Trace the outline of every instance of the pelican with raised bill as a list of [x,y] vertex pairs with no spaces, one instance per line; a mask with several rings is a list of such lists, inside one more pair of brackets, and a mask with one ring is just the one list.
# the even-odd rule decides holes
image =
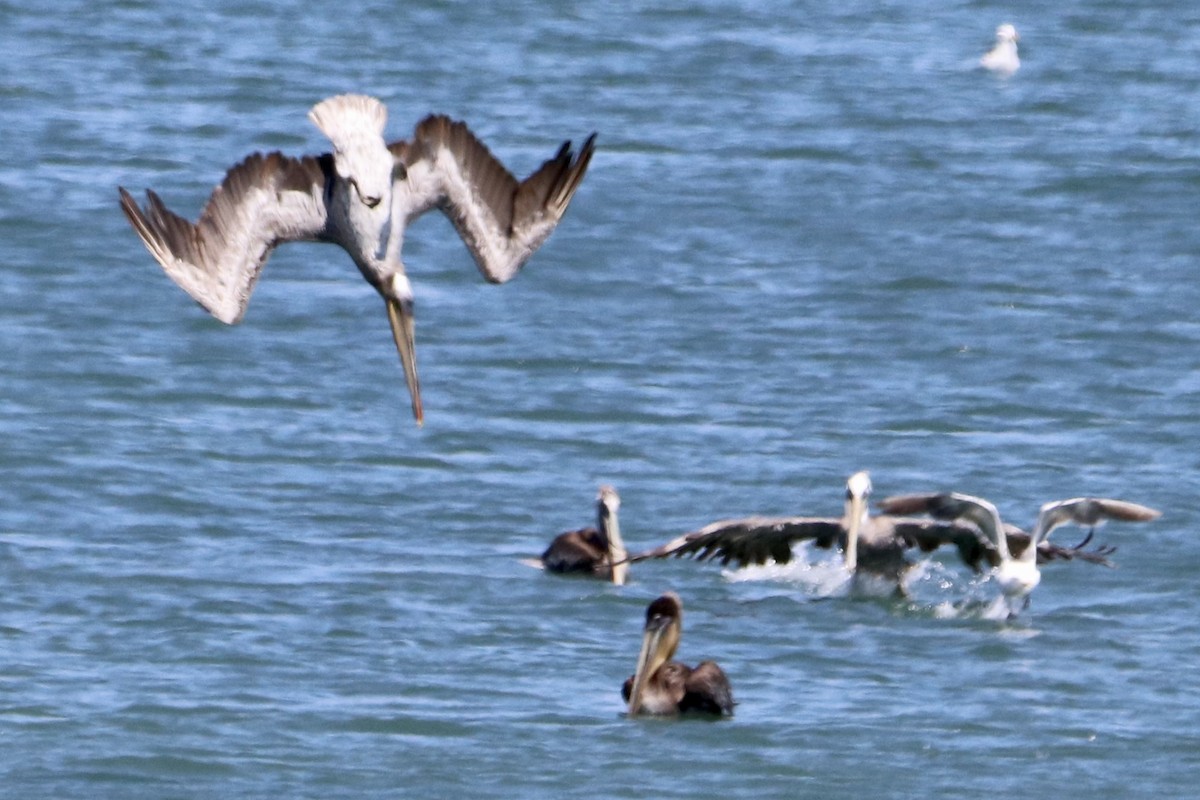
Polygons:
[[309,241],[337,244],[348,253],[364,277],[383,298],[418,424],[424,422],[414,345],[413,290],[400,256],[406,229],[413,220],[435,207],[448,215],[487,281],[499,284],[510,280],[555,229],[580,185],[593,155],[594,132],[575,154],[569,141],[526,179],[519,182],[461,122],[436,114],[419,121],[410,140],[387,143],[383,135],[387,117],[386,107],[374,97],[349,94],[325,99],[310,109],[309,118],[333,144],[333,153],[299,157],[254,153],[229,170],[194,224],[170,211],[155,192],[148,190],[144,210],[124,188],[119,188],[120,205],[140,239],[170,277],[216,318],[230,325],[241,321],[257,280],[273,249],[284,242]]
[[627,552],[621,538],[618,515],[621,499],[613,486],[600,486],[597,498],[597,526],[562,533],[555,537],[540,558],[523,561],[531,566],[542,568],[549,572],[593,575],[618,585],[625,585],[628,572]]
[[628,714],[670,715],[688,712],[697,712],[717,715],[732,714],[735,705],[729,680],[722,668],[711,660],[703,661],[694,668],[672,660],[680,642],[682,629],[682,601],[675,592],[667,592],[650,603],[647,609],[642,642],[634,674],[627,679],[622,688],[622,696],[628,705]]
[[[826,550],[836,544],[842,548],[844,568],[851,576],[851,588],[859,593],[876,594],[879,590],[903,596],[906,592],[904,580],[914,563],[907,558],[906,551],[915,547],[927,553],[945,544],[954,544],[963,560],[978,571],[980,561],[991,556],[990,546],[974,522],[901,516],[885,507],[884,516],[871,516],[868,509],[872,486],[868,471],[857,472],[847,480],[844,515],[840,518],[804,517],[755,517],[718,521],[679,537],[659,547],[630,556],[630,562],[669,557],[693,557],[699,561],[719,559],[723,566],[733,562],[739,567],[770,562],[785,564],[792,560],[794,545],[807,540]],[[1087,540],[1073,548],[1062,548],[1043,541],[1037,549],[1041,560],[1078,558],[1103,564],[1110,549],[1083,550]],[[1010,526],[1005,532],[1019,537],[1028,535]]]
[[[943,520],[966,520],[978,527],[991,551],[987,557],[994,566],[994,574],[1011,618],[1028,606],[1030,595],[1042,579],[1038,563],[1045,552],[1055,552],[1048,547],[1047,537],[1057,527],[1069,523],[1094,527],[1108,519],[1131,521],[1150,521],[1162,515],[1157,510],[1130,502],[1103,498],[1077,498],[1045,503],[1041,508],[1033,531],[1027,535],[1003,523],[995,506],[982,498],[956,493],[929,493],[889,497],[879,503],[880,508],[889,513],[904,514],[924,513]],[[1022,549],[1010,548],[1010,542],[1022,540]],[[1090,531],[1088,538],[1074,549],[1081,547],[1092,537]]]

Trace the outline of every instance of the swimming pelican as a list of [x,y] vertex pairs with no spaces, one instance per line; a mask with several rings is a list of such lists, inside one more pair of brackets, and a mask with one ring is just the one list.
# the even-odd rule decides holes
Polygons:
[[[629,557],[631,562],[657,558],[693,556],[699,562],[719,558],[724,566],[733,561],[740,567],[772,561],[786,565],[791,559],[794,544],[810,539],[820,548],[831,548],[836,542],[843,548],[843,564],[854,580],[852,588],[865,591],[880,585],[901,595],[905,594],[904,579],[914,563],[906,558],[906,550],[916,547],[927,553],[945,544],[954,544],[963,560],[978,572],[980,561],[990,554],[982,533],[972,522],[908,517],[889,512],[883,516],[870,516],[868,502],[872,488],[869,473],[861,470],[847,480],[845,512],[842,518],[790,517],[778,518],[760,517],[718,521],[655,548]],[[1092,552],[1082,550],[1088,539],[1071,549],[1043,542],[1036,548],[1040,561],[1075,558],[1104,564],[1111,550],[1104,547]],[[1005,534],[1019,538],[1028,535],[1009,525]]]
[[622,688],[622,696],[628,704],[628,715],[633,716],[640,714],[665,715],[693,711],[719,715],[733,713],[735,703],[729,681],[721,667],[711,660],[702,661],[694,669],[672,660],[681,638],[682,624],[682,601],[676,593],[668,592],[650,603],[647,609],[642,643],[634,675],[627,679]]
[[555,537],[539,559],[524,562],[557,573],[585,573],[611,581],[617,585],[625,585],[629,566],[627,555],[619,530],[618,513],[620,498],[614,487],[605,485],[600,487],[597,498],[597,527],[581,529],[562,533]]
[[1157,510],[1124,501],[1102,498],[1078,498],[1044,503],[1040,510],[1037,522],[1024,547],[1017,552],[1010,548],[1010,527],[1003,523],[995,506],[982,498],[956,493],[929,493],[884,498],[878,505],[889,513],[905,514],[924,513],[943,520],[968,520],[981,531],[991,549],[988,558],[994,566],[995,576],[1011,618],[1027,606],[1032,592],[1040,582],[1041,576],[1036,557],[1051,532],[1063,524],[1072,523],[1094,527],[1108,518],[1129,521],[1146,521],[1155,519],[1161,515]]
[[976,535],[972,528],[933,520],[870,516],[868,502],[872,489],[869,473],[861,470],[847,479],[844,515],[840,518],[796,517],[754,517],[714,522],[696,531],[685,534],[657,548],[631,556],[631,561],[674,556],[692,556],[701,561],[719,558],[724,566],[733,560],[739,566],[765,563],[770,560],[781,564],[790,562],[794,544],[810,539],[820,548],[830,548],[836,543],[841,544],[845,569],[852,575],[856,585],[860,584],[859,572],[903,594],[903,577],[912,564],[905,556],[905,550],[918,543],[918,534],[930,536],[929,529],[946,528],[937,538],[951,540],[955,537],[974,540]]
[[595,133],[574,156],[569,141],[527,179],[519,183],[462,122],[431,114],[417,125],[411,140],[388,143],[382,138],[388,111],[378,99],[362,95],[340,95],[316,103],[307,116],[333,144],[333,154],[292,158],[277,152],[251,155],[228,171],[194,224],[168,210],[155,191],[147,191],[148,205],[143,210],[124,188],[119,188],[120,205],[139,237],[170,277],[213,316],[228,325],[240,322],[264,265],[275,246],[290,241],[329,242],[344,248],[369,284],[383,297],[418,425],[424,423],[414,348],[413,292],[400,255],[407,225],[435,206],[449,217],[488,282],[508,282],[554,230],[580,184],[592,156]]
[[980,58],[980,66],[997,74],[1010,75],[1016,72],[1020,67],[1017,45],[1019,37],[1013,25],[1006,23],[999,26],[996,31],[996,42],[992,49]]

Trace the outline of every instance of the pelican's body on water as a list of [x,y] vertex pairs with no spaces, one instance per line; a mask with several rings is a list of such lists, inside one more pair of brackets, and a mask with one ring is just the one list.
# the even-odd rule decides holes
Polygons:
[[648,604],[642,642],[634,674],[625,681],[622,688],[622,696],[628,704],[628,714],[670,715],[687,712],[698,712],[717,715],[732,714],[735,706],[730,683],[724,671],[714,661],[705,660],[693,668],[672,660],[681,638],[682,626],[682,601],[676,593],[668,592]]
[[540,558],[526,562],[533,566],[541,567],[550,572],[594,575],[620,586],[626,582],[628,571],[627,553],[621,537],[618,516],[620,498],[615,488],[606,485],[600,487],[597,498],[597,527],[564,532],[555,537]]
[[364,277],[383,298],[419,425],[423,418],[413,336],[413,291],[401,258],[405,229],[415,219],[436,206],[451,219],[486,280],[499,284],[511,279],[555,228],[583,178],[593,153],[594,133],[574,156],[568,142],[526,180],[519,183],[464,124],[436,114],[418,123],[411,140],[387,143],[383,136],[388,111],[379,100],[363,95],[338,95],[314,105],[308,117],[333,144],[332,154],[294,158],[277,153],[251,155],[229,170],[194,224],[168,210],[156,193],[147,191],[148,205],[143,210],[124,188],[119,189],[121,207],[143,243],[172,279],[216,318],[231,325],[241,320],[262,269],[274,247],[289,240],[336,243],[350,255]]

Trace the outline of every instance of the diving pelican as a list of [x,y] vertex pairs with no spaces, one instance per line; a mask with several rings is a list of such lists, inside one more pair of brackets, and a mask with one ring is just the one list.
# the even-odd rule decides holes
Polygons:
[[981,57],[979,63],[981,67],[1000,75],[1010,75],[1016,72],[1020,67],[1017,45],[1019,37],[1015,28],[1012,24],[1005,23],[999,26],[996,31],[996,42],[992,49]]
[[[926,553],[946,544],[955,544],[963,561],[977,570],[989,547],[975,523],[900,516],[889,511],[886,516],[870,516],[868,502],[872,489],[868,471],[857,472],[847,480],[844,516],[840,518],[794,517],[775,518],[761,517],[719,521],[679,537],[659,547],[630,556],[631,563],[653,558],[692,556],[701,561],[719,558],[724,566],[734,561],[738,567],[772,561],[783,565],[791,561],[794,544],[810,539],[819,547],[828,549],[836,543],[842,547],[844,568],[852,575],[852,588],[863,590],[879,584],[901,595],[905,594],[904,578],[914,563],[906,557],[906,551],[915,547]],[[1103,564],[1111,550],[1104,548],[1089,552],[1082,549],[1088,539],[1071,549],[1042,542],[1036,550],[1041,561],[1076,558]],[[1005,534],[1018,537],[1027,535],[1009,525]]]
[[620,501],[618,493],[612,486],[605,485],[600,487],[597,498],[597,527],[564,532],[555,537],[539,559],[524,562],[557,573],[585,573],[608,580],[617,585],[625,585],[629,566],[626,550],[620,535],[618,516]]
[[682,601],[676,593],[668,592],[650,603],[647,609],[642,643],[634,675],[627,679],[622,688],[622,697],[628,704],[629,717],[640,714],[665,715],[694,711],[718,715],[732,714],[735,705],[729,680],[721,667],[711,660],[702,661],[694,669],[672,660],[681,638],[682,624]]
[[125,188],[119,188],[120,205],[140,239],[169,276],[213,316],[228,325],[240,322],[264,265],[275,246],[292,240],[339,244],[351,257],[368,283],[383,297],[418,425],[424,423],[415,355],[412,288],[400,256],[407,224],[436,206],[449,217],[488,282],[508,282],[554,230],[583,179],[593,153],[594,132],[574,156],[569,141],[528,178],[519,183],[462,122],[432,114],[417,124],[411,140],[387,143],[383,136],[388,111],[373,97],[349,94],[332,97],[314,105],[307,116],[333,144],[332,154],[294,158],[277,152],[251,155],[229,170],[194,224],[168,210],[155,191],[147,190],[148,205],[143,210]]
[[[1102,498],[1079,498],[1048,502],[1042,505],[1033,531],[1026,535],[1003,523],[995,506],[982,498],[956,493],[932,493],[888,497],[878,504],[887,513],[905,514],[922,513],[944,520],[967,520],[979,528],[989,546],[988,560],[993,564],[995,577],[1011,618],[1028,605],[1030,596],[1041,580],[1037,557],[1052,530],[1064,524],[1071,523],[1093,527],[1110,518],[1128,521],[1148,521],[1158,518],[1162,513],[1154,509],[1125,501]],[[1009,548],[1013,540],[1027,536],[1021,549]]]

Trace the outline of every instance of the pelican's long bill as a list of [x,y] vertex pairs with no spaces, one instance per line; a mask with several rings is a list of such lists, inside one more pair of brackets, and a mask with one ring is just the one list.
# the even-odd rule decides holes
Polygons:
[[413,413],[418,425],[423,425],[423,412],[415,354],[414,324],[411,305],[388,298],[386,302],[390,325],[405,375],[406,382],[410,393]]
[[662,636],[672,619],[660,614],[646,620],[646,627],[642,632],[642,650],[637,655],[637,667],[634,671],[634,685],[629,692],[629,716],[636,716],[638,711],[642,711],[642,692],[646,691],[646,683],[666,659],[659,656],[661,650]]

